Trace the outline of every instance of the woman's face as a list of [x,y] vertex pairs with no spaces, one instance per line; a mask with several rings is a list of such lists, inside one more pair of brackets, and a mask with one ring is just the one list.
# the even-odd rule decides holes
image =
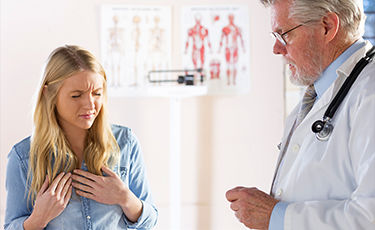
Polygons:
[[65,132],[73,131],[77,129],[82,129],[86,130],[90,128],[99,113],[103,103],[103,98],[104,78],[99,74],[89,71],[83,71],[73,75],[65,80],[64,81],[57,95],[56,110],[57,108],[57,117],[60,125]]

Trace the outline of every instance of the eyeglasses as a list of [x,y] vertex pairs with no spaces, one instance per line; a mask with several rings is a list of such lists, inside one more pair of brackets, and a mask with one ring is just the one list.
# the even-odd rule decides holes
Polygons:
[[290,32],[306,24],[308,22],[304,23],[303,23],[296,26],[281,34],[277,32],[271,32],[271,33],[282,45],[286,46],[287,43],[286,42],[284,38],[285,35]]

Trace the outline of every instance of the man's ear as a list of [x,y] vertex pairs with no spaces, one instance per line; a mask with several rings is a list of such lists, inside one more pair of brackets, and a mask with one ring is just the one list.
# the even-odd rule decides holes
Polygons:
[[328,12],[327,15],[322,18],[322,23],[324,31],[324,35],[326,43],[327,43],[333,40],[336,36],[338,32],[340,24],[340,20],[337,14],[332,12]]

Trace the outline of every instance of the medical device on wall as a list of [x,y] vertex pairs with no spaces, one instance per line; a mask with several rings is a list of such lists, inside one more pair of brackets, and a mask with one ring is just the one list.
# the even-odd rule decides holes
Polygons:
[[[204,72],[202,68],[197,68],[199,69],[191,69],[171,70],[155,70],[149,71],[147,77],[149,82],[152,83],[160,83],[158,84],[167,83],[176,83],[180,85],[187,85],[191,86],[192,85],[196,85],[198,81],[202,84],[204,83],[205,77]],[[157,75],[159,75],[163,73],[183,73],[177,76],[179,77],[174,79],[160,78],[152,78],[151,75],[159,74]],[[200,79],[195,79],[198,78]]]
[[361,72],[365,67],[369,63],[373,60],[375,53],[375,47],[372,47],[361,60],[357,63],[352,71],[345,81],[332,101],[328,107],[324,115],[322,120],[318,120],[313,123],[312,127],[312,131],[316,134],[316,138],[321,141],[327,141],[332,133],[334,127],[332,124],[332,119],[336,111],[342,102],[349,91],[351,87]]

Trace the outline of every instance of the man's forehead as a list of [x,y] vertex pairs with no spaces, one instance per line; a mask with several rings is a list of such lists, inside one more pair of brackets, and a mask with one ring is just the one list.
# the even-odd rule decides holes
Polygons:
[[275,31],[280,31],[288,25],[291,24],[292,19],[290,17],[290,1],[278,1],[273,5],[271,7],[271,22],[272,30]]

